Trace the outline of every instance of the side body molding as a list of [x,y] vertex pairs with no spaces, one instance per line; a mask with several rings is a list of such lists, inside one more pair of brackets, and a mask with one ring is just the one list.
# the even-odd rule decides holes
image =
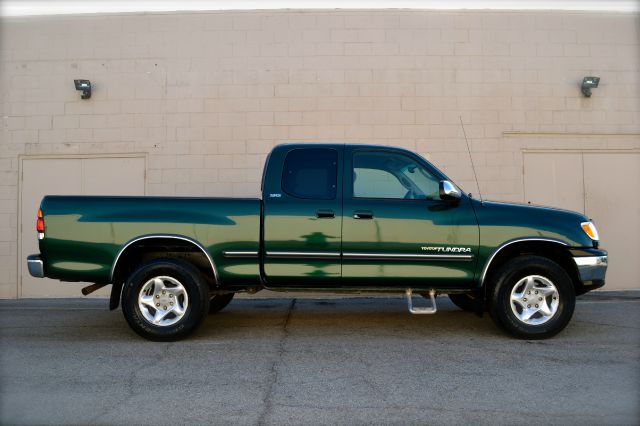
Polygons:
[[207,258],[210,264],[216,283],[220,283],[218,271],[211,256],[204,247],[197,241],[191,238],[182,235],[162,234],[151,234],[137,237],[127,242],[120,250],[116,256],[110,271],[109,281],[114,284],[113,282],[114,278],[114,274],[118,263],[122,255],[127,249],[129,247],[135,243],[143,240],[152,239],[175,239],[185,241],[190,243],[197,247]]
[[491,263],[499,252],[506,247],[515,243],[533,241],[555,243],[567,247],[571,246],[569,244],[561,240],[551,238],[535,237],[526,237],[524,238],[519,238],[507,241],[502,244],[496,248],[488,259],[482,271],[479,282],[479,287],[483,287],[485,278]]

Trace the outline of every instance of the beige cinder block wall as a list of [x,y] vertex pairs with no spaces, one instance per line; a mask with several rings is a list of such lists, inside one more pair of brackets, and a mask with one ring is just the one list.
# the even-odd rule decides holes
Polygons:
[[[41,154],[148,153],[147,194],[258,196],[261,169],[267,153],[274,144],[290,141],[340,141],[400,145],[426,155],[466,189],[476,193],[459,119],[461,115],[469,136],[483,196],[503,200],[523,201],[523,149],[639,149],[640,107],[638,14],[626,13],[563,12],[389,11],[297,11],[221,12],[3,18],[1,24],[2,140],[0,146],[0,297],[15,297],[17,274],[17,213],[19,156]],[[588,74],[603,78],[591,99],[582,97],[578,83]],[[73,87],[73,78],[89,78],[95,86],[91,100],[83,101]]]

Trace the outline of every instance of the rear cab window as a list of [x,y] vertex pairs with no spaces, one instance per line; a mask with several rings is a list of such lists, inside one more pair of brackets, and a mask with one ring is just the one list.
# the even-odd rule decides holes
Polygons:
[[337,194],[338,153],[335,149],[319,148],[307,148],[303,149],[295,149],[287,154],[284,164],[282,179],[282,190],[287,194],[296,198],[330,200],[335,199]]

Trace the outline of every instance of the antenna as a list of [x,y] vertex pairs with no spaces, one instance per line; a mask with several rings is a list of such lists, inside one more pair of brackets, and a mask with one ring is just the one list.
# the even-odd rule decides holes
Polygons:
[[472,168],[474,176],[478,191],[479,198],[481,203],[483,202],[483,201],[476,172],[469,144],[464,126],[463,121],[461,116],[459,116],[460,121],[464,136]]

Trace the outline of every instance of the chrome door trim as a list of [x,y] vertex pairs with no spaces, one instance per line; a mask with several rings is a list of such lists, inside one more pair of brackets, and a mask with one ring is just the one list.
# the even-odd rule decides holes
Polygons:
[[287,251],[266,251],[266,257],[274,259],[340,259],[340,252],[309,252]]
[[344,259],[357,260],[414,260],[423,261],[427,260],[450,261],[472,261],[474,256],[470,254],[413,254],[391,253],[372,253],[350,252],[346,252],[342,254]]
[[244,250],[236,250],[230,251],[232,250],[228,251],[224,251],[222,252],[224,257],[227,258],[254,258],[258,257],[258,251]]

